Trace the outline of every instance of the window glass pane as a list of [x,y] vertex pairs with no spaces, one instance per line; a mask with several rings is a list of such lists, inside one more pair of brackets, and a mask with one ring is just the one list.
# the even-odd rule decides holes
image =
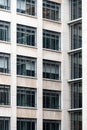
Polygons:
[[43,18],[49,19],[57,21],[61,20],[60,19],[60,4],[53,2],[45,0],[43,2]]

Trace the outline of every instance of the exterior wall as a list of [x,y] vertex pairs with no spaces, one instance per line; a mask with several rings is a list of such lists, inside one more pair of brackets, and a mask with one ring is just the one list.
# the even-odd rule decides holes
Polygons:
[[61,41],[62,45],[62,97],[61,95],[62,99],[62,130],[70,130],[70,119],[69,115],[70,117],[68,110],[70,107],[70,94],[69,96],[70,92],[70,87],[68,83],[68,81],[70,77],[69,74],[70,76],[70,67],[69,60],[69,56],[67,52],[68,52],[70,48],[69,47],[69,27],[67,23],[69,22],[69,0],[63,0],[62,3],[62,43]]
[[[62,90],[61,85],[62,84],[61,81],[50,80],[46,80],[42,78],[43,67],[42,62],[43,64],[42,60],[45,59],[59,61],[61,62],[62,60],[62,54],[63,53],[54,51],[43,49],[42,46],[42,30],[45,29],[60,32],[62,31],[62,27],[60,22],[54,22],[50,20],[43,20],[42,15],[42,0],[37,0],[37,6],[38,4],[37,13],[37,17],[29,16],[18,13],[16,13],[16,4],[17,6],[16,0],[14,2],[11,0],[11,11],[0,10],[0,20],[5,21],[7,21],[11,23],[11,42],[0,42],[0,52],[9,53],[11,56],[11,73],[9,74],[1,74],[0,72],[0,84],[10,85],[11,91],[11,105],[9,106],[1,106],[0,104],[0,116],[12,117],[11,118],[11,130],[16,130],[17,122],[17,117],[26,118],[36,118],[37,120],[37,130],[43,130],[43,119],[49,119],[62,120],[62,112],[60,111],[54,111],[56,110],[51,111],[43,110],[43,89],[54,90],[60,91]],[[37,58],[37,77],[34,78],[25,76],[17,76],[16,71],[16,57],[17,55],[21,55],[26,56],[33,57]],[[34,109],[30,108],[29,109],[27,108],[21,107],[23,108],[17,107],[16,97],[17,93],[17,86],[35,88],[37,88],[37,108]],[[30,47],[21,45],[17,45],[16,40],[17,42],[16,35],[16,30],[17,24],[25,25],[38,28],[37,29],[37,46],[35,47]],[[52,1],[57,2],[61,3],[61,0],[54,0]]]

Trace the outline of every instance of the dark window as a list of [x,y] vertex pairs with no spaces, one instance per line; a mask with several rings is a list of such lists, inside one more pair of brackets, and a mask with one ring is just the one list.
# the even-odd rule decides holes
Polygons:
[[53,2],[45,0],[43,0],[43,18],[49,19],[57,21],[60,21],[60,4]]
[[10,103],[10,87],[5,85],[0,85],[0,105],[9,105]]
[[71,108],[82,108],[82,83],[80,82],[76,83],[72,83],[71,86]]
[[71,49],[75,49],[83,47],[82,46],[82,27],[81,23],[77,23],[79,24],[75,24],[71,26]]
[[0,8],[8,10],[10,9],[10,0],[0,0]]
[[43,93],[43,108],[57,109],[60,109],[61,108],[60,103],[60,92],[54,91],[44,90]]
[[17,25],[17,43],[19,44],[28,45],[35,46],[36,44],[36,29],[34,28],[21,25]]
[[0,40],[3,41],[10,41],[10,35],[9,37],[10,33],[10,23],[4,22],[5,21],[0,21]]
[[17,90],[17,106],[23,106],[32,107],[36,107],[36,89],[27,88],[23,87],[18,87]]
[[35,58],[20,56],[18,56],[17,59],[17,75],[22,75],[35,77],[36,75],[36,59]]
[[60,80],[60,73],[61,69],[60,71],[61,67],[60,64],[61,66],[60,62],[49,61],[47,60],[43,60],[43,78],[51,79]]
[[61,130],[61,122],[58,120],[59,121],[55,120],[43,120],[43,130]]
[[17,121],[17,130],[36,130],[36,120],[34,119],[24,119],[18,118]]
[[71,20],[76,19],[82,17],[82,0],[71,0]]
[[0,72],[3,73],[10,73],[10,69],[9,71],[10,65],[9,66],[10,59],[10,55],[6,54],[0,53]]
[[72,54],[71,55],[71,79],[80,78],[82,78],[82,53],[81,52],[77,52]]
[[0,130],[10,130],[10,118],[6,117],[0,117]]
[[71,115],[71,130],[82,130],[82,112],[78,111],[79,112],[72,112]]
[[43,48],[45,48],[55,50],[60,50],[60,33],[56,32],[49,31],[47,30],[43,30]]
[[35,16],[36,14],[36,0],[17,0],[17,12],[23,13],[26,14]]

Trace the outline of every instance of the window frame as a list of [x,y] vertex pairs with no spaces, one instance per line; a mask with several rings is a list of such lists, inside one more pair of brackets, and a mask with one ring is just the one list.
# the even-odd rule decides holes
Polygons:
[[[36,36],[37,36],[37,32],[36,28],[24,25],[17,24],[17,44],[19,44],[29,46],[36,46],[37,41]],[[24,33],[24,40],[21,38]],[[20,36],[20,40],[18,40],[18,34]],[[33,38],[34,39],[34,43],[33,40]],[[33,37],[34,35],[34,38]],[[29,42],[28,43],[28,41],[29,41]]]
[[[24,56],[17,55],[17,75],[23,76],[36,77],[37,75],[37,68],[36,70],[37,59],[35,58]],[[19,66],[19,70],[18,68]]]
[[[43,30],[43,48],[52,50],[56,51],[60,51],[61,49],[61,34],[58,32],[51,31],[47,30]],[[49,40],[49,45],[48,42],[48,38]],[[54,40],[54,44],[53,46],[53,42]],[[52,42],[52,40],[53,40],[53,41]],[[47,46],[48,45],[50,46]]]
[[[2,121],[3,124],[3,126],[2,125],[0,126],[0,129],[2,127],[3,130],[10,130],[10,117],[0,117],[0,122]],[[8,123],[8,125],[6,125]],[[0,123],[0,124],[2,124]]]
[[[36,103],[37,99],[37,97],[36,93],[37,95],[36,89],[29,88],[23,87],[19,87],[18,85],[17,90],[17,106],[26,107],[36,107],[37,105],[37,101]],[[28,98],[29,96],[29,100],[27,100]],[[30,99],[31,101],[29,104]],[[34,98],[34,102],[33,100]],[[23,100],[23,101],[22,102],[22,100]],[[33,105],[33,103],[34,103],[34,104]]]
[[[43,108],[50,109],[59,109],[60,111],[61,107],[61,92],[59,91],[49,90],[45,90],[44,88],[43,93]],[[54,100],[54,104],[52,106],[52,104]]]
[[[0,31],[1,31],[0,33],[1,33],[1,36],[0,36],[0,42],[4,41],[4,42],[10,42],[10,23],[9,22],[3,21],[0,20],[0,25],[1,27],[0,27]],[[3,34],[4,36],[2,37]],[[2,34],[2,33],[4,33]],[[2,32],[3,31],[3,32]]]
[[[17,130],[25,130],[26,127],[26,130],[37,130],[37,122],[36,119],[31,119],[31,118],[17,118]],[[31,124],[30,129],[27,129],[28,128],[28,125],[30,121],[30,124]],[[22,126],[20,126],[22,124]],[[25,126],[25,128],[23,126]],[[33,125],[32,124],[33,123]],[[35,127],[33,128],[33,127]],[[19,125],[19,126],[18,126]],[[24,128],[24,129],[23,128]]]
[[[60,21],[61,19],[61,15],[60,17],[61,13],[61,5],[58,3],[50,1],[44,0],[43,1],[43,18],[46,19],[52,20],[55,21]],[[51,15],[52,13],[52,11],[54,11],[54,15]],[[48,17],[47,15],[48,13]],[[58,9],[57,10],[57,8],[58,8]],[[57,15],[57,16],[56,17],[56,15]],[[54,16],[54,19],[53,17]]]
[[[43,78],[53,80],[61,80],[61,62],[54,61],[46,60],[44,58],[43,63]],[[53,72],[52,73],[52,71],[53,71]]]
[[3,0],[4,3],[2,4],[0,4],[0,9],[10,10],[10,0]]
[[[2,60],[4,64],[1,65],[0,66],[0,73],[10,73],[10,54],[2,53],[0,53],[0,61],[2,57],[3,60]],[[1,66],[3,65],[4,67]],[[2,69],[3,69],[3,70],[2,71]]]
[[[36,16],[36,12],[37,12],[37,3],[36,0],[31,0],[31,2],[29,2],[27,0],[17,0],[17,11],[18,13],[22,13],[27,15],[30,15],[30,16]],[[28,6],[30,6],[30,9],[31,9],[29,13],[29,7]],[[20,2],[18,3],[18,1]],[[22,3],[23,1],[24,3]],[[19,6],[20,6],[20,7]],[[28,8],[27,7],[28,7]],[[34,9],[34,10],[33,10]],[[33,12],[34,11],[34,12]]]

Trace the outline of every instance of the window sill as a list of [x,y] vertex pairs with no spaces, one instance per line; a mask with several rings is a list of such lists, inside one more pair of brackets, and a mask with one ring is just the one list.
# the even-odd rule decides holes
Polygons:
[[7,9],[0,8],[0,11],[7,12],[7,13],[11,13],[11,10],[7,10]]
[[81,81],[83,79],[81,78],[78,78],[74,79],[68,80],[68,83]]
[[68,112],[79,111],[83,110],[81,109],[83,108],[75,108],[73,109],[68,109]]
[[8,43],[8,41],[4,41],[0,40],[0,43],[9,44],[11,44],[10,40]]
[[0,107],[8,108],[12,108],[11,107],[10,105],[2,105],[4,104],[1,105],[0,103]]
[[4,73],[0,72],[0,75],[11,76],[11,74],[9,73]]
[[83,21],[82,20],[82,18],[78,18],[74,20],[70,20],[67,24],[71,24],[79,22]]
[[37,16],[30,15],[19,12],[17,12],[17,16],[18,15],[29,17],[37,19]]
[[75,49],[68,51],[68,54],[76,52],[81,52],[82,50],[82,48],[79,48]]
[[61,24],[61,21],[58,21],[49,19],[43,18],[43,21],[53,22],[54,23]]
[[37,79],[37,77],[34,77],[22,75],[17,75],[17,77],[24,78],[33,79]]
[[61,53],[61,51],[54,50],[45,48],[43,48],[43,50],[52,52]]
[[37,108],[35,107],[27,107],[21,106],[17,106],[17,109],[26,109],[37,110]]
[[19,44],[17,42],[17,46],[25,47],[29,48],[38,49],[36,48],[38,47],[29,45]]
[[50,79],[44,78],[42,79],[46,81],[57,82],[61,82],[61,80]]
[[47,108],[43,108],[43,111],[52,111],[61,112],[61,109],[55,109]]

